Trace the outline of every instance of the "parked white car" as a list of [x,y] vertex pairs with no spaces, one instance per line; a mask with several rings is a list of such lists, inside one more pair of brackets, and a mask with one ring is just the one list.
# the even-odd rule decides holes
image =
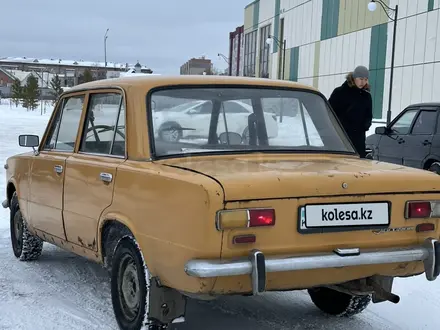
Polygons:
[[[153,125],[156,137],[162,140],[172,142],[176,142],[183,139],[200,138],[208,138],[212,108],[213,108],[211,101],[199,100],[177,105],[171,108],[153,112]],[[253,112],[253,107],[239,100],[230,100],[222,103],[223,107],[220,112],[217,131],[218,135],[227,131],[236,133],[241,135],[244,143],[248,140],[249,135],[248,124],[248,118]],[[268,138],[274,138],[278,136],[278,127],[277,118],[274,113],[264,112],[264,115]]]

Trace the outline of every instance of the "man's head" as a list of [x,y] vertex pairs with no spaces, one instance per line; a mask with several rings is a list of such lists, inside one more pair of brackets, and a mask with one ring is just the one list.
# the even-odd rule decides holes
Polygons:
[[365,87],[365,86],[368,82],[369,76],[369,70],[364,66],[357,66],[353,72],[353,76],[356,86],[361,89]]

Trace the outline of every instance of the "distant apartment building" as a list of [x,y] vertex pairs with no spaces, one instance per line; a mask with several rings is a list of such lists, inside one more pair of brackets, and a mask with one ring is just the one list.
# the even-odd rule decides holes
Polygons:
[[85,70],[90,70],[91,73],[94,79],[101,79],[118,77],[121,72],[125,72],[133,68],[133,67],[143,73],[154,73],[151,69],[137,62],[134,66],[127,63],[97,62],[79,60],[47,59],[42,59],[22,57],[12,58],[14,57],[6,57],[4,58],[0,58],[0,68],[9,72],[13,71],[34,72],[41,74],[45,73],[58,74],[61,79],[63,86],[71,87],[83,82],[82,77]]
[[212,70],[212,63],[210,59],[206,59],[205,57],[200,57],[202,58],[193,58],[189,60],[180,67],[180,74],[183,75],[203,75],[205,71],[206,74],[211,74]]
[[229,37],[230,41],[229,46],[230,44],[229,51],[229,76],[243,76],[244,74],[244,25],[237,27],[235,31],[230,32]]

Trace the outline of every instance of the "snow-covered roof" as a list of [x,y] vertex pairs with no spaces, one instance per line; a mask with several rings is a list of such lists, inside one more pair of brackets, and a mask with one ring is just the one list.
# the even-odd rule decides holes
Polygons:
[[[119,69],[127,67],[127,63],[121,63],[107,62],[107,67],[104,62],[96,62],[79,60],[77,61],[73,60],[53,59],[42,59],[22,57],[2,57],[0,60],[0,64],[7,62],[12,63],[12,62],[24,64],[43,64],[50,65],[71,66],[94,67],[112,68]],[[145,66],[141,66],[142,69],[151,69]],[[132,64],[128,64],[129,67],[135,66]]]
[[17,78],[24,86],[26,83],[26,81],[29,75],[33,75],[38,79],[38,83],[39,87],[44,88],[50,87],[50,82],[55,75],[55,74],[44,72],[43,74],[38,72],[33,71],[29,72],[18,70],[5,70],[8,71],[13,77]]

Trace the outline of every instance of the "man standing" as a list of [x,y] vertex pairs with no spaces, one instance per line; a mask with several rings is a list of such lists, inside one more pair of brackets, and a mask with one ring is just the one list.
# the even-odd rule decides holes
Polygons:
[[354,71],[349,73],[346,77],[346,81],[340,86],[334,89],[329,99],[330,104],[340,121],[361,158],[365,158],[366,154],[366,131],[368,131],[372,123],[372,98],[369,89],[368,79],[369,77],[369,70],[363,66],[357,66]]

